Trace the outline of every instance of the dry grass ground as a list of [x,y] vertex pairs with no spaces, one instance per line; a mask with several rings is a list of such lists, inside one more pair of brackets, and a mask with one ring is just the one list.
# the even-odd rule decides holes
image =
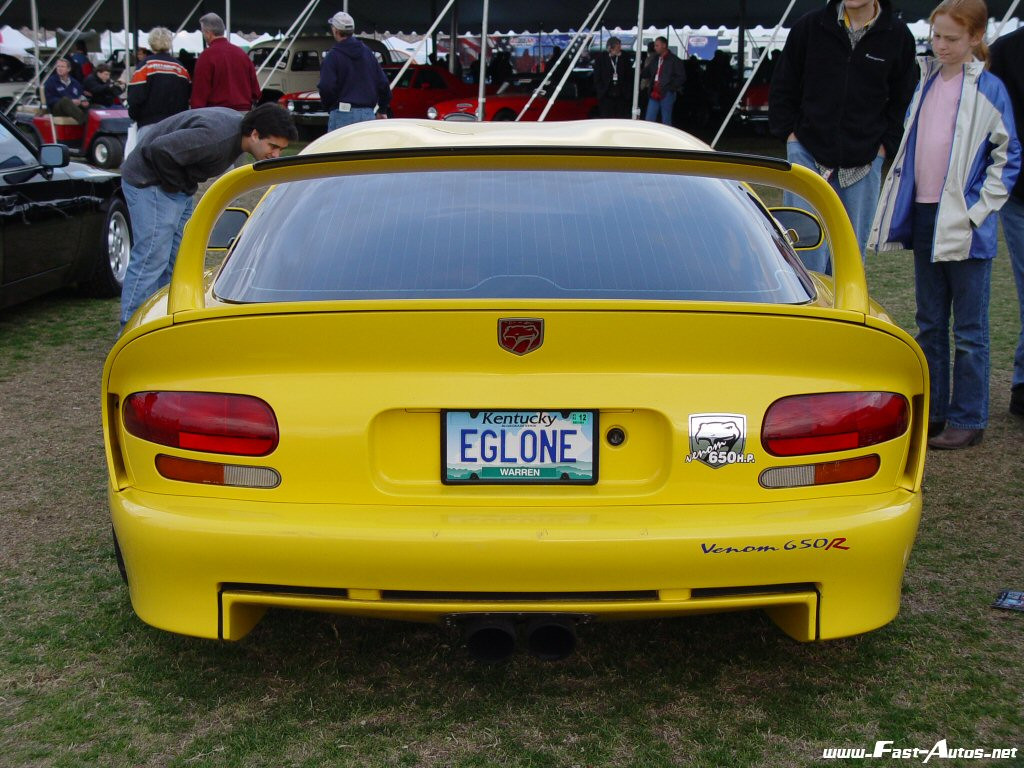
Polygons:
[[[1004,252],[995,268],[992,309],[992,420],[983,445],[970,451],[928,455],[925,516],[908,570],[901,616],[885,628],[861,637],[818,645],[796,645],[757,613],[584,627],[575,657],[548,665],[522,655],[497,668],[470,665],[450,634],[427,627],[282,612],[271,613],[245,641],[230,645],[170,635],[142,624],[133,614],[111,553],[98,403],[100,370],[117,328],[117,304],[59,293],[0,314],[0,766],[650,766],[815,766],[829,746],[871,747],[876,740],[892,740],[895,746],[930,748],[941,738],[952,747],[1019,747],[1017,761],[937,760],[938,765],[1024,764],[1024,614],[995,611],[988,606],[1000,587],[1024,588],[1024,472],[1021,465],[1024,422],[1006,413],[1017,304]],[[912,329],[912,271],[905,253],[869,259],[869,284],[902,325]],[[867,760],[865,765],[916,764],[921,761]]]

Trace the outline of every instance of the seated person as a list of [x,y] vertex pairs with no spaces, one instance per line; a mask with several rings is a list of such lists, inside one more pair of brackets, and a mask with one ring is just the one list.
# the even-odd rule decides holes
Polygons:
[[80,124],[84,124],[86,120],[86,113],[89,103],[79,82],[70,76],[71,65],[68,60],[63,58],[58,60],[55,70],[47,79],[44,84],[44,92],[47,106],[52,115],[70,117]]
[[111,80],[111,67],[105,63],[100,63],[95,67],[95,71],[84,80],[83,87],[85,94],[90,100],[92,105],[99,107],[110,107],[116,104],[122,92],[121,85]]

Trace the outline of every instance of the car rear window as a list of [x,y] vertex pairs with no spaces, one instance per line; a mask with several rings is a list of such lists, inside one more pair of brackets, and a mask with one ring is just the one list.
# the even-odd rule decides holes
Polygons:
[[275,187],[254,212],[214,284],[217,298],[234,303],[407,298],[587,298],[802,303],[813,299],[813,286],[795,255],[758,203],[736,182],[668,174],[606,172],[485,170],[372,174],[287,183]]

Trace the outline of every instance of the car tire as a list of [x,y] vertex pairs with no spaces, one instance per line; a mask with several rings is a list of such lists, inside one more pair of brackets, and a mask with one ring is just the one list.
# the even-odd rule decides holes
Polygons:
[[120,139],[112,136],[99,136],[93,142],[89,151],[89,163],[103,169],[113,169],[119,167],[124,157],[124,144]]
[[92,273],[82,284],[83,293],[98,298],[108,298],[120,295],[131,252],[131,226],[127,206],[121,198],[114,198],[107,209],[100,245]]
[[513,110],[507,109],[503,109],[495,114],[493,121],[514,121],[518,115]]

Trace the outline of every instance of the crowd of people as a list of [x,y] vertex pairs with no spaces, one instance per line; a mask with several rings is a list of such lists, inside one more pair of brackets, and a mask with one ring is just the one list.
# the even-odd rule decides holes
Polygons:
[[[929,447],[956,450],[981,443],[989,412],[989,297],[999,218],[1011,258],[1020,303],[1022,329],[1015,357],[1009,409],[1024,417],[1024,184],[1018,181],[1022,148],[1015,127],[1024,124],[1024,28],[999,39],[990,52],[983,41],[989,14],[984,0],[942,0],[932,12],[932,55],[917,57],[914,37],[886,0],[834,0],[796,21],[772,70],[768,117],[772,134],[785,141],[788,161],[815,171],[833,187],[848,213],[860,249],[910,250],[914,253],[917,337],[928,363],[930,378]],[[197,183],[224,171],[246,150],[258,159],[276,156],[296,135],[288,113],[275,105],[259,106],[260,91],[251,59],[225,39],[223,20],[209,13],[200,20],[207,47],[191,71],[170,54],[171,32],[159,27],[148,36],[151,53],[133,74],[125,94],[130,116],[139,125],[138,147],[124,163],[123,182],[136,235],[123,294],[122,325],[146,297],[169,280],[177,247]],[[354,35],[355,23],[349,13],[339,12],[328,23],[335,42],[322,61],[318,89],[332,129],[387,116],[391,93],[379,61]],[[51,111],[81,120],[90,103],[109,104],[120,95],[107,66],[99,65],[80,84],[71,71],[86,64],[74,56],[60,62],[45,87]],[[642,64],[640,84],[646,98],[645,119],[671,124],[674,106],[686,80],[686,67],[660,36]],[[633,98],[633,70],[617,37],[592,62],[600,117],[629,118]],[[497,76],[507,78],[539,66],[550,73],[567,60],[557,50],[541,65],[524,51],[515,59],[497,57]],[[831,270],[828,246],[800,254],[809,268],[827,275]],[[806,203],[786,192],[784,204],[807,208]],[[951,325],[956,350],[951,363],[949,342]]]

